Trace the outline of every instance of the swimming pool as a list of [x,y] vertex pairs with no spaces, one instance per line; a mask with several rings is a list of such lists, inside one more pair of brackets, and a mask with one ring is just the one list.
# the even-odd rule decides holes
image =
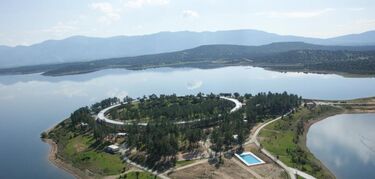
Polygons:
[[244,152],[241,154],[235,154],[236,157],[242,161],[245,165],[250,166],[257,165],[265,163],[264,161],[259,158],[254,154],[250,152]]

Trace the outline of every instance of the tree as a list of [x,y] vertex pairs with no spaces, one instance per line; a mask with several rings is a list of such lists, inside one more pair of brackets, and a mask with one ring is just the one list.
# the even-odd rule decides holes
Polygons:
[[239,98],[240,96],[241,95],[237,92],[235,92],[234,95],[235,98]]
[[88,107],[83,107],[81,108],[80,108],[72,113],[70,116],[71,122],[72,120],[72,125],[74,126],[82,122],[86,123],[90,123],[93,120],[90,114],[90,111]]
[[41,138],[44,139],[48,137],[48,134],[46,132],[42,132],[41,134]]
[[211,135],[211,142],[212,144],[211,149],[215,152],[215,156],[217,153],[221,153],[224,142],[224,137],[223,139],[222,133],[219,132],[217,127],[216,129],[214,129]]
[[243,132],[241,130],[238,134],[237,140],[240,150],[244,149],[243,148],[243,145],[245,141],[245,137]]

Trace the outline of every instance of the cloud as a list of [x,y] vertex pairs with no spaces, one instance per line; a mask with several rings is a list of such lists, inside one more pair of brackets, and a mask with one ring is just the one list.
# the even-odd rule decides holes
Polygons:
[[203,82],[201,81],[191,81],[193,82],[188,82],[187,84],[187,88],[190,90],[192,90],[200,88],[203,84]]
[[330,12],[335,11],[335,9],[331,8],[325,8],[327,9],[308,11],[287,11],[289,12],[274,11],[260,12],[256,13],[256,15],[265,16],[272,18],[311,18],[323,15]]
[[354,22],[354,23],[356,26],[370,28],[374,28],[375,26],[375,19],[361,19]]
[[82,30],[82,23],[86,21],[87,21],[87,17],[84,15],[80,14],[73,19],[64,21],[60,21],[58,22],[54,25],[49,27],[50,28],[41,29],[31,33],[49,33],[53,35],[53,36],[60,37],[68,35],[71,35],[79,33],[80,30]]
[[190,10],[184,10],[182,13],[183,17],[188,18],[196,18],[200,16],[198,12]]
[[57,24],[49,28],[43,30],[43,32],[51,32],[57,35],[64,35],[64,34],[72,32],[78,29],[77,27],[70,25],[67,24],[62,22],[58,22]]
[[109,24],[110,24],[113,22],[118,21],[121,17],[119,13],[121,11],[118,9],[113,8],[112,4],[107,2],[95,2],[97,3],[92,3],[90,6],[92,9],[100,12],[104,15],[100,17],[99,17],[98,21],[102,23]]
[[346,10],[356,12],[360,11],[364,11],[366,9],[362,7],[354,7],[352,8],[346,8]]
[[160,6],[169,4],[169,0],[126,0],[124,1],[123,2],[125,7],[130,8],[141,8],[145,6]]

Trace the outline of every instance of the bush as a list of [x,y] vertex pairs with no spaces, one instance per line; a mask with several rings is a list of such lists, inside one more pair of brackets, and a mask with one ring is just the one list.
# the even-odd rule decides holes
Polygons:
[[43,139],[48,138],[48,134],[46,132],[42,132],[41,135],[42,140]]

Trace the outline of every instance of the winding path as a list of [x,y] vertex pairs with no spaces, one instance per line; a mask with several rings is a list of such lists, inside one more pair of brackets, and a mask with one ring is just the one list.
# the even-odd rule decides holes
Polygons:
[[[109,119],[105,116],[108,111],[112,109],[122,105],[121,103],[110,106],[104,109],[99,112],[96,118],[96,120],[103,121],[109,124],[122,126],[125,125],[131,125],[134,123],[130,122],[124,122],[114,119],[116,120]],[[221,99],[229,100],[230,101],[234,103],[235,103],[235,107],[230,110],[230,113],[232,113],[242,108],[242,103],[236,99],[234,98],[232,98],[220,96]],[[197,120],[185,121],[180,121],[174,123],[176,124],[184,124],[197,122],[202,120],[200,119],[195,119]],[[145,122],[140,122],[142,123],[137,123],[137,125],[142,126],[147,126],[147,123]]]
[[242,109],[242,103],[236,99],[234,98],[224,97],[222,96],[219,98],[223,99],[228,100],[234,103],[235,103],[235,107],[231,109],[230,113],[232,113],[240,109],[241,107]]
[[[296,179],[296,175],[298,175],[306,179],[314,179],[316,178],[306,173],[295,168],[289,167],[288,166],[278,159],[267,150],[261,147],[260,144],[257,138],[261,130],[268,125],[282,118],[282,116],[280,116],[276,118],[263,124],[260,127],[259,126],[251,137],[250,140],[245,143],[246,144],[254,143],[260,148],[261,148],[261,152],[268,156],[270,158],[280,166],[287,172],[291,179]],[[292,112],[290,110],[290,112],[289,112],[283,115],[288,115]]]

